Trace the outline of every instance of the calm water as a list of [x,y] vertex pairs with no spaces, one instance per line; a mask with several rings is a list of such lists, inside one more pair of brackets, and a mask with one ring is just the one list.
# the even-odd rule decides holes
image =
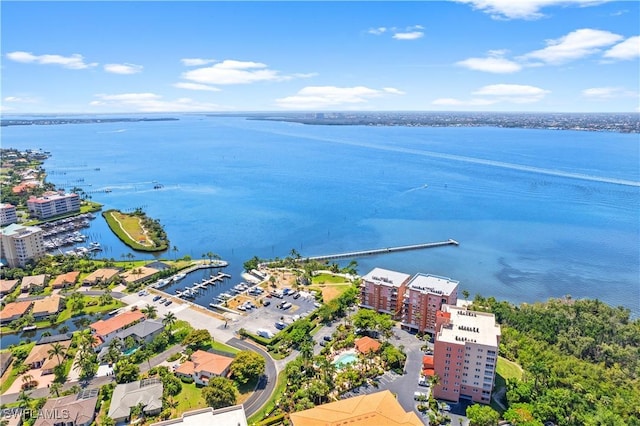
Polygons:
[[[293,248],[305,256],[456,238],[460,247],[448,247],[358,259],[360,274],[376,266],[412,273],[423,272],[459,279],[461,289],[515,302],[543,300],[570,294],[573,298],[591,297],[631,309],[635,315],[640,314],[639,135],[541,130],[481,128],[427,128],[336,126],[307,126],[289,123],[248,121],[241,118],[182,116],[180,121],[161,122],[2,127],[3,147],[41,148],[54,154],[45,164],[53,182],[66,188],[81,186],[106,208],[129,210],[140,207],[164,225],[174,248],[159,257],[173,258],[188,255],[197,258],[210,251],[231,262],[232,285],[241,281],[242,263],[250,257],[285,257]],[[130,251],[112,235],[102,218],[97,218],[87,232],[106,247],[104,255],[119,260]],[[154,257],[136,253],[137,258]]]

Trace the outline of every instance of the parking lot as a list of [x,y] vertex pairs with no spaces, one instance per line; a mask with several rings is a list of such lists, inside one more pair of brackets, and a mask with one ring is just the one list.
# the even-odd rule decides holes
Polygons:
[[[316,308],[314,296],[309,293],[303,292],[299,292],[299,297],[295,299],[293,294],[288,295],[284,295],[280,298],[273,296],[270,297],[266,296],[262,299],[263,303],[268,303],[268,307],[257,304],[257,308],[246,311],[241,317],[234,321],[232,327],[237,329],[243,328],[252,333],[256,333],[258,329],[266,329],[276,334],[280,331],[276,326],[276,322],[283,322],[285,326],[290,324],[297,319],[306,317]],[[277,306],[284,302],[287,302],[292,305],[287,309],[282,309]]]

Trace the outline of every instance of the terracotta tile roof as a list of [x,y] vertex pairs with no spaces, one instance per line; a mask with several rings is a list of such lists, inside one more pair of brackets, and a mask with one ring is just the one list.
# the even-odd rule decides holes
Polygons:
[[55,296],[46,297],[43,299],[36,300],[34,303],[33,310],[32,312],[34,316],[48,314],[53,314],[57,313],[60,309],[60,303],[61,299],[60,296],[53,295]]
[[366,353],[370,351],[376,352],[379,350],[381,345],[380,342],[375,339],[371,338],[367,336],[363,336],[365,337],[360,338],[355,341],[356,349],[361,353]]
[[105,336],[111,333],[125,328],[146,317],[139,311],[128,311],[106,320],[100,320],[90,325],[90,327],[98,336]]
[[389,390],[350,398],[322,405],[303,411],[291,413],[290,418],[293,426],[337,426],[341,425],[358,426],[384,425],[389,426],[422,426],[423,423],[414,412],[406,413]]
[[57,276],[52,283],[52,287],[55,288],[61,287],[67,284],[75,284],[77,280],[80,273],[79,271],[73,271],[63,274]]
[[215,354],[201,350],[198,350],[191,355],[191,360],[183,363],[176,369],[176,373],[188,375],[207,373],[213,375],[222,375],[229,367],[233,360],[233,358],[228,357]]
[[14,290],[19,280],[15,279],[13,280],[0,280],[0,294],[3,294],[8,293]]
[[31,301],[22,301],[16,302],[8,303],[0,313],[0,318],[4,319],[9,318],[16,316],[20,316],[25,314],[31,306],[33,302]]

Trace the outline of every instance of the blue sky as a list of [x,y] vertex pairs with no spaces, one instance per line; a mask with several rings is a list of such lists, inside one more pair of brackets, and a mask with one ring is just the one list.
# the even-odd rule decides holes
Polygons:
[[1,8],[2,63],[1,92],[2,113],[67,113],[342,110],[620,112],[639,112],[640,2],[593,0],[460,0],[456,1],[368,2],[209,2],[30,2],[2,1]]

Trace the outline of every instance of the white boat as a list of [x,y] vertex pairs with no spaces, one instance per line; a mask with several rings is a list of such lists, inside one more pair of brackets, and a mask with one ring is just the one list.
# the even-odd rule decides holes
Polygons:
[[175,282],[176,282],[186,277],[186,274],[182,273],[173,276],[172,280]]

